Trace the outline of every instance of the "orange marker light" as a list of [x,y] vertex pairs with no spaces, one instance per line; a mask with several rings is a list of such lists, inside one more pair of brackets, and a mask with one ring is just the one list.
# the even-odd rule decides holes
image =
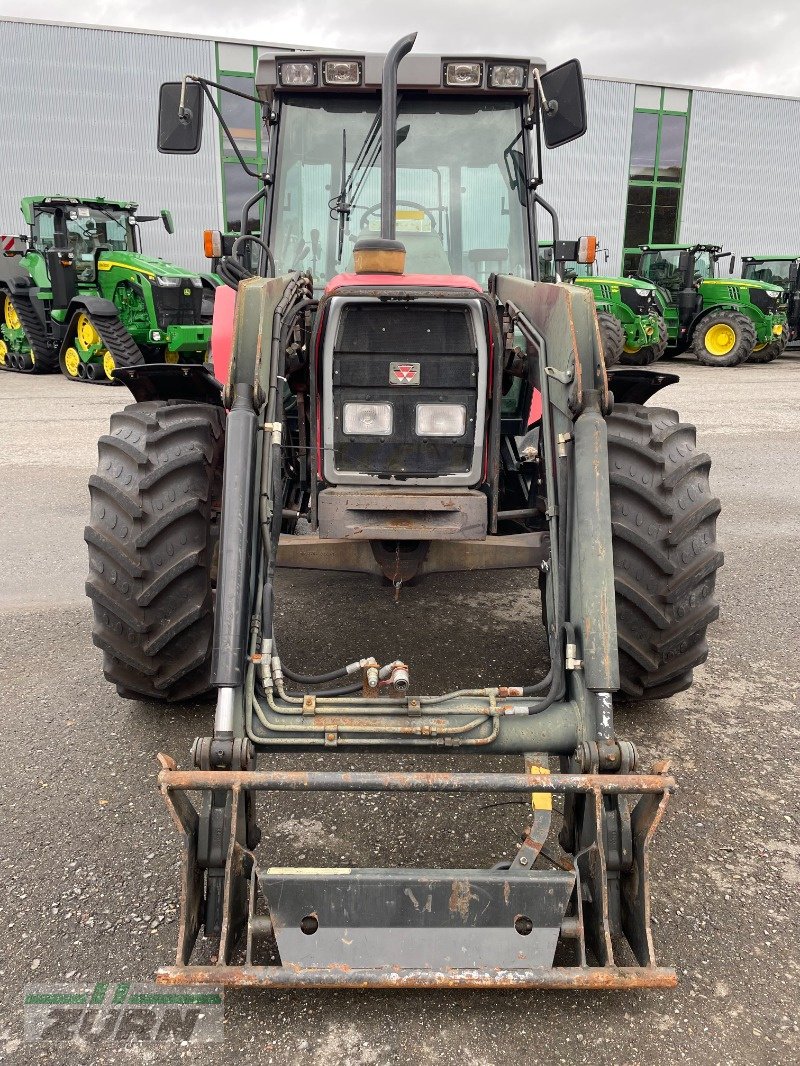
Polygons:
[[220,231],[208,229],[203,231],[203,241],[204,255],[208,258],[218,258],[222,256],[222,236]]

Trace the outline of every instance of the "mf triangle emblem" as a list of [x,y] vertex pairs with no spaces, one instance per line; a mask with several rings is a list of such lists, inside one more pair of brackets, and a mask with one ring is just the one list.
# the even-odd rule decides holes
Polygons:
[[420,383],[420,362],[391,362],[389,370],[389,384],[397,386],[418,386]]

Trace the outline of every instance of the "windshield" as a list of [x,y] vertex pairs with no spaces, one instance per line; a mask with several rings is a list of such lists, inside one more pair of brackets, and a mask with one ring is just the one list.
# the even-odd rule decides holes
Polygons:
[[[660,249],[647,252],[642,255],[638,275],[650,281],[674,295],[684,287],[684,278],[680,266],[680,256],[686,252],[681,249]],[[714,277],[714,261],[708,251],[700,251],[695,254],[693,273],[694,280],[706,280]]]
[[[397,126],[397,238],[407,246],[406,273],[465,274],[484,284],[492,272],[529,275],[525,209],[516,190],[517,179],[504,160],[504,152],[521,137],[521,110],[512,100],[477,100],[405,95],[400,102]],[[271,242],[279,274],[291,269],[310,270],[318,288],[337,273],[353,270],[353,245],[360,236],[380,233],[380,132],[374,137],[374,151],[361,151],[376,114],[378,100],[372,97],[314,96],[286,99],[282,109]],[[344,221],[340,254],[338,201],[343,177],[343,150],[346,157],[344,173],[348,178],[350,214]]]
[[781,286],[787,290],[789,286],[789,276],[793,260],[766,260],[762,261],[745,263],[742,277],[749,280],[755,280]]
[[65,247],[74,254],[78,281],[95,277],[95,253],[102,250],[119,251],[134,251],[133,240],[128,213],[118,209],[81,206],[76,208],[57,206],[37,209],[34,219],[33,230],[34,245],[41,250]]

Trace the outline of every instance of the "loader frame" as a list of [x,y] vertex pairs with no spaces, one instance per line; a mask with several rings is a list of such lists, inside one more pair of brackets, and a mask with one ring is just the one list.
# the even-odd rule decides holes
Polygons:
[[[269,407],[284,316],[306,291],[298,278],[250,280],[239,286],[231,372],[212,681],[218,689],[214,735],[195,742],[194,769],[182,770],[162,754],[159,787],[182,839],[181,917],[176,965],[158,971],[160,983],[307,988],[440,987],[636,988],[673,986],[677,975],[656,964],[650,921],[648,849],[675,784],[663,762],[649,775],[638,774],[635,748],[614,733],[612,694],[619,687],[605,415],[612,404],[591,293],[578,288],[498,276],[490,289],[505,329],[521,333],[542,404],[541,433],[548,531],[539,541],[549,622],[550,670],[538,684],[469,689],[430,697],[382,693],[368,684],[373,660],[362,661],[363,695],[328,697],[323,693],[288,694],[279,659],[264,642],[262,592],[272,550],[265,535],[262,550],[253,550],[263,518],[275,510],[269,461],[280,455],[281,428]],[[530,793],[534,815],[513,860],[488,870],[297,870],[257,866],[254,797],[260,790]],[[501,752],[523,754],[526,773],[284,773],[256,770],[257,754],[288,749],[304,751],[339,748],[364,751]],[[612,376],[619,389],[643,400],[675,377],[623,369]],[[191,963],[200,929],[214,912],[220,952],[211,966]],[[561,855],[542,850],[552,828],[552,796],[564,797]],[[255,958],[266,942],[281,960],[264,963]],[[547,757],[559,756],[562,773],[550,774]],[[425,907],[405,905],[422,891]],[[631,951],[636,965],[622,963]]]

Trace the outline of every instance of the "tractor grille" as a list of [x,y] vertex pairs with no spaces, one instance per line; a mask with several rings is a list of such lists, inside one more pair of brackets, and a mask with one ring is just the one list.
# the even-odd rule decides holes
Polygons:
[[773,298],[769,291],[755,288],[749,288],[748,290],[751,303],[764,313],[769,314],[776,312],[779,308],[780,300]]
[[650,292],[643,296],[639,294],[633,286],[624,285],[620,285],[620,296],[623,302],[631,309],[634,314],[642,316],[647,315],[653,310],[653,299]]
[[[326,434],[333,442],[332,456],[326,452],[326,477],[328,481],[367,482],[377,477],[395,480],[453,478],[452,483],[474,483],[481,477],[476,445],[476,429],[483,427],[484,401],[478,399],[482,365],[486,366],[485,343],[477,341],[471,305],[415,302],[389,304],[371,300],[367,302],[350,302],[341,307],[329,361],[330,395],[326,409]],[[419,431],[420,405],[428,412],[437,405],[461,412],[463,431],[459,436],[438,436]],[[349,432],[346,413],[361,409],[353,405],[372,405],[389,412],[390,430],[373,434]]]
[[194,325],[202,322],[203,288],[192,285],[191,279],[186,278],[177,286],[164,286],[153,284],[152,292],[158,327],[165,331],[174,325]]

